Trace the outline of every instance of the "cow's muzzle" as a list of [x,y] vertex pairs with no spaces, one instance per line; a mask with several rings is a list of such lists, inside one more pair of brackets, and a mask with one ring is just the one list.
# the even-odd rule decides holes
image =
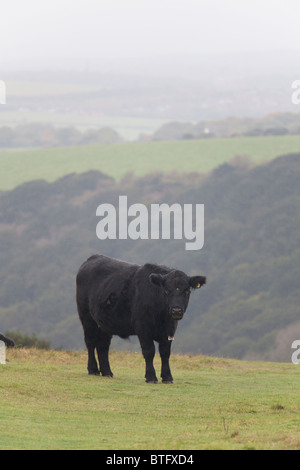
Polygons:
[[173,319],[176,320],[181,320],[183,316],[183,312],[184,313],[182,309],[177,307],[175,307],[171,309],[171,314]]

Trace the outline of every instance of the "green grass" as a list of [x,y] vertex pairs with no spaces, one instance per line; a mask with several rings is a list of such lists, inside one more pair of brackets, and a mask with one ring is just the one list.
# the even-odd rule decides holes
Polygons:
[[210,139],[184,141],[164,142],[140,142],[93,146],[22,150],[0,152],[0,190],[8,190],[24,182],[42,178],[48,181],[53,181],[66,174],[73,172],[81,173],[94,168],[114,177],[118,180],[128,172],[141,176],[154,171],[171,172],[169,171],[187,172],[196,171],[205,173],[237,155],[247,155],[253,162],[258,163],[268,161],[280,155],[300,151],[300,136],[272,136],[270,137]]
[[[19,349],[7,351],[9,363],[0,367],[0,449],[129,449],[168,449],[300,449],[299,413],[300,409],[300,376],[296,366],[292,364],[257,362],[246,362],[197,356],[171,356],[172,369],[175,380],[175,385],[151,385],[144,382],[144,366],[142,356],[136,353],[111,352],[111,364],[115,375],[114,379],[89,376],[86,371],[86,352],[65,352]],[[156,363],[158,369],[159,363],[158,357]]]

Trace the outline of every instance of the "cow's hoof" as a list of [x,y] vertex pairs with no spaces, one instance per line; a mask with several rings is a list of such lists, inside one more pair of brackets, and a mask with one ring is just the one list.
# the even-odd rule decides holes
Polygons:
[[89,371],[88,374],[91,375],[100,376],[100,372],[98,371]]
[[103,377],[108,378],[113,378],[114,377],[113,374],[102,374]]
[[165,384],[174,384],[174,381],[172,380],[162,380],[162,383]]
[[158,380],[146,380],[146,383],[151,384],[158,384]]

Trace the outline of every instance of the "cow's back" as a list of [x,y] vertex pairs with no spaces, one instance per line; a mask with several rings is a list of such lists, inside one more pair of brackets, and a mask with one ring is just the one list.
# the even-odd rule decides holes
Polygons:
[[126,293],[129,289],[131,280],[139,265],[129,263],[101,255],[93,255],[84,262],[79,269],[76,279],[77,288],[76,295],[79,316],[82,318],[96,312],[100,313],[108,307],[115,311],[114,306],[118,306],[126,300]]
[[105,282],[108,278],[123,279],[128,278],[139,266],[135,264],[128,263],[117,259],[107,257],[103,255],[93,255],[84,262],[80,267],[76,279],[77,287],[86,286],[86,287]]

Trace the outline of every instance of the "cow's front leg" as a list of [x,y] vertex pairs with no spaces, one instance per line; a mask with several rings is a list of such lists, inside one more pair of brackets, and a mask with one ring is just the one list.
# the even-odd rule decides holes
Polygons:
[[142,350],[142,353],[145,360],[145,378],[147,383],[151,383],[156,384],[158,383],[158,378],[157,380],[155,369],[153,365],[153,361],[155,354],[155,347],[154,342],[150,339],[143,338],[139,336],[139,339]]
[[172,342],[170,340],[159,343],[159,351],[161,358],[161,371],[162,383],[168,384],[172,384],[174,383],[169,364],[169,360],[171,351],[171,344]]

